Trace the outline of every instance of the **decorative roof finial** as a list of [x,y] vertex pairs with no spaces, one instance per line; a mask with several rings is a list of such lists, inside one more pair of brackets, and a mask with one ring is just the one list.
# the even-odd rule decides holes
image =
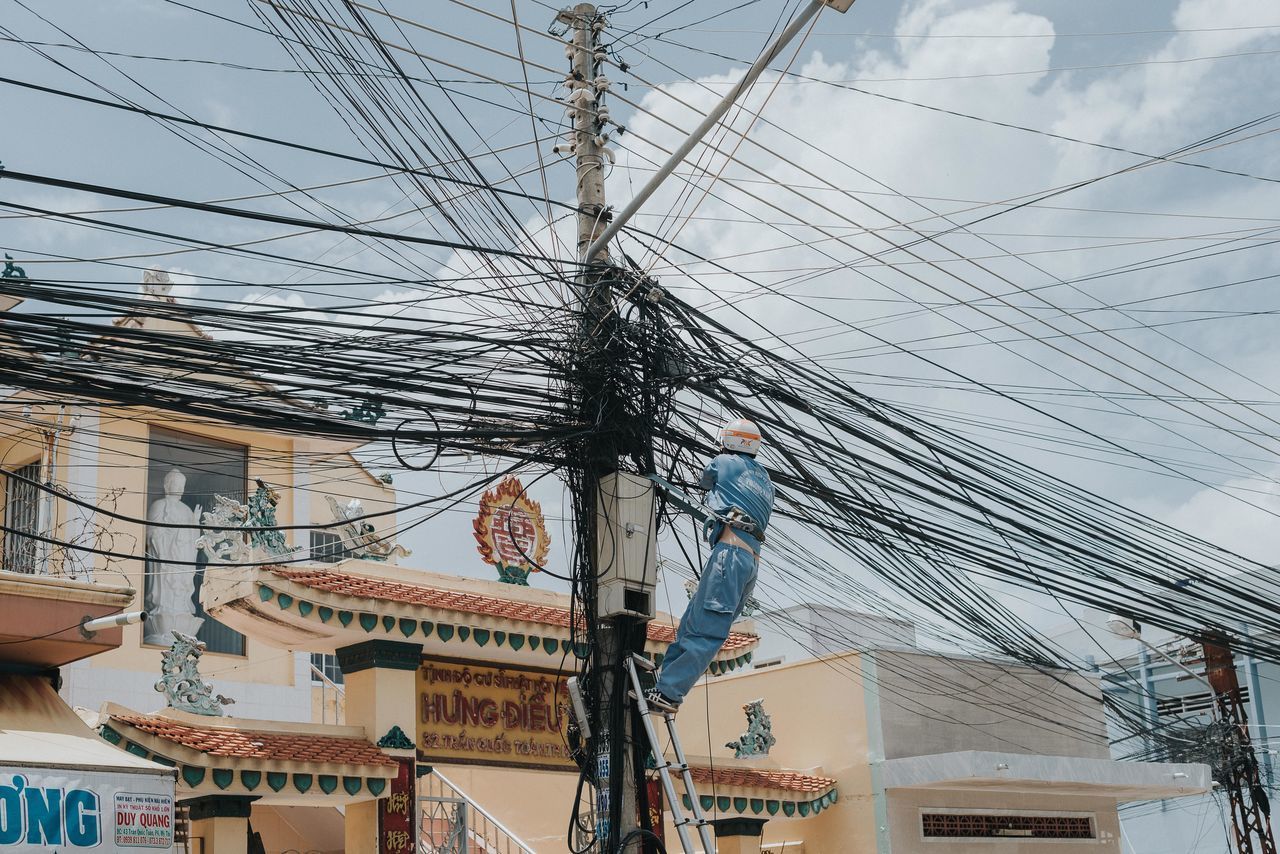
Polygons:
[[198,672],[198,662],[206,647],[205,643],[178,631],[173,631],[174,642],[162,657],[162,678],[154,686],[156,691],[164,694],[170,708],[208,716],[220,716],[224,714],[221,706],[234,703],[234,700],[212,693],[212,688]]
[[776,743],[776,739],[772,733],[771,718],[763,709],[763,699],[756,699],[742,706],[747,718],[748,724],[746,732],[740,736],[736,742],[726,743],[726,747],[734,748],[735,752],[734,758],[738,759],[768,756],[771,747]]
[[11,254],[5,253],[3,270],[0,273],[0,278],[13,279],[27,279],[26,271],[21,267],[14,264]]
[[379,534],[374,526],[365,519],[365,512],[361,500],[352,498],[345,506],[339,504],[333,496],[325,496],[336,522],[343,523],[337,527],[341,535],[341,556],[374,561],[385,561],[394,556],[407,556],[411,553],[409,549],[394,542],[389,534]]
[[142,290],[144,294],[163,299],[172,300],[171,292],[173,287],[173,283],[168,272],[158,268],[151,268],[143,272]]

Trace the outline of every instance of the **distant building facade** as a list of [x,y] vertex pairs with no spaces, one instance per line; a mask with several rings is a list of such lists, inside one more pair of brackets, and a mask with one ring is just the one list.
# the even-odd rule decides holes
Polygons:
[[821,772],[839,781],[841,802],[790,840],[765,837],[765,849],[790,852],[863,851],[877,854],[1110,851],[1129,853],[1136,838],[1121,825],[1121,814],[1162,804],[1175,811],[1210,787],[1205,765],[1115,761],[1111,756],[1100,680],[1068,671],[1038,670],[1010,662],[984,660],[920,650],[911,622],[824,605],[802,604],[756,615],[753,625],[761,638],[750,669],[706,682],[692,693],[679,717],[683,744],[716,746],[720,732],[732,726],[737,705],[764,696],[777,744],[771,754],[790,767],[820,766]]
[[[1163,741],[1157,737],[1129,737],[1117,727],[1113,732],[1115,756],[1157,756],[1196,751],[1193,732],[1211,722],[1213,698],[1208,686],[1153,653],[1135,649],[1100,666],[1107,692],[1144,711],[1149,728],[1169,736]],[[1219,788],[1200,797],[1127,805],[1120,814],[1134,854],[1163,854],[1172,850],[1189,854],[1217,854],[1234,849],[1230,809],[1225,792]],[[1277,788],[1280,759],[1275,750],[1280,743],[1280,666],[1237,653],[1237,673],[1252,740],[1257,751],[1264,784],[1273,803],[1280,795]],[[1195,671],[1203,672],[1200,646],[1184,640],[1159,644],[1160,648]]]

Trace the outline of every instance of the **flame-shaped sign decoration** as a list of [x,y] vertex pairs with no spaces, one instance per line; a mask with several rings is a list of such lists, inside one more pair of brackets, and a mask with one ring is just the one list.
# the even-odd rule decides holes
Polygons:
[[508,476],[481,497],[479,514],[473,521],[474,535],[478,544],[478,550],[485,561],[497,568],[500,581],[527,586],[529,574],[545,563],[549,551],[550,539],[539,503],[528,498],[519,479]]

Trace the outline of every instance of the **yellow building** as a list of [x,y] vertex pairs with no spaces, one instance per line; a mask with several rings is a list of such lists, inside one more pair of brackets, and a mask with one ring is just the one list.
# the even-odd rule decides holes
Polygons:
[[[64,670],[64,695],[71,703],[96,709],[106,699],[148,709],[160,699],[152,688],[169,635],[155,618],[160,561],[149,558],[147,514],[164,496],[165,475],[177,469],[186,476],[182,501],[193,517],[197,507],[210,511],[218,495],[244,502],[259,479],[284,496],[275,511],[280,527],[333,524],[328,498],[342,505],[357,499],[371,515],[395,509],[395,488],[366,469],[351,454],[359,443],[314,440],[290,434],[241,429],[212,420],[179,420],[171,413],[143,407],[104,407],[89,399],[74,403],[45,404],[38,393],[20,390],[6,400],[0,432],[0,466],[7,475],[3,511],[9,531],[3,543],[6,569],[124,584],[140,591],[153,618],[147,625],[127,627],[121,648]],[[172,565],[165,576],[181,579],[192,592],[188,625],[207,646],[203,667],[244,716],[307,721],[320,712],[313,707],[311,660],[268,647],[235,633],[202,612],[198,595],[206,574],[203,554],[193,566]],[[340,530],[285,530],[289,543],[304,557],[334,558],[341,552]],[[123,331],[144,326],[178,335],[204,335],[190,324],[150,317],[125,317],[115,324]],[[394,529],[395,514],[376,519],[379,529]],[[157,383],[172,367],[157,365]],[[52,484],[55,494],[41,489],[32,482]],[[163,294],[149,293],[151,300],[172,301]]]
[[[227,708],[240,718],[303,722],[340,722],[341,694],[329,680],[342,678],[334,659],[279,649],[234,631],[205,612],[199,597],[207,578],[226,569],[208,565],[207,555],[189,543],[163,543],[148,521],[164,513],[166,479],[180,471],[181,489],[167,512],[193,520],[216,508],[217,496],[243,503],[255,493],[259,480],[279,497],[274,514],[291,552],[284,560],[335,561],[353,546],[335,526],[335,514],[356,500],[376,525],[375,538],[395,529],[396,494],[389,475],[371,472],[352,455],[360,443],[317,440],[282,432],[241,428],[210,418],[180,418],[159,409],[101,405],[86,388],[84,399],[54,401],[32,389],[15,389],[5,398],[0,423],[0,466],[5,482],[0,507],[4,522],[3,572],[137,592],[129,608],[149,610],[151,620],[124,628],[112,648],[61,666],[61,694],[70,705],[96,711],[108,703],[149,713],[164,706],[165,699],[155,688],[172,628],[191,632],[206,644],[200,669],[233,704]],[[97,344],[108,352],[114,338],[144,331],[183,336],[206,336],[196,325],[149,315],[120,317]],[[342,816],[331,808],[329,818],[308,817],[309,823],[328,828],[333,850],[341,850]],[[174,301],[151,273],[143,297],[164,306]],[[154,392],[162,393],[166,378],[182,368],[156,360]],[[292,836],[296,849],[315,849],[314,836]],[[186,561],[156,551],[191,550]],[[393,564],[402,551],[393,550],[386,559]],[[156,619],[167,603],[169,620]]]
[[[118,647],[62,668],[62,691],[111,746],[176,770],[177,799],[190,809],[193,844],[207,854],[247,852],[252,828],[268,852],[398,850],[417,840],[422,850],[563,852],[578,775],[563,735],[565,662],[572,656],[574,612],[567,594],[404,568],[385,538],[395,525],[393,486],[357,461],[355,444],[232,425],[214,417],[180,420],[158,409],[101,405],[92,399],[51,402],[32,389],[9,395],[0,427],[0,468],[5,473],[3,573],[134,591],[151,618],[123,629]],[[740,623],[677,718],[700,804],[717,823],[720,852],[927,854],[1121,852],[1116,803],[1208,791],[1206,767],[1110,761],[1097,684],[1078,676],[925,652],[897,628],[862,652],[842,651],[798,661],[750,661],[759,636]],[[234,704],[224,706],[208,691],[190,710],[155,689],[174,632],[197,635],[205,649],[169,668],[200,662],[199,675]],[[766,756],[736,757],[732,747],[747,725],[743,708],[761,699],[777,742]],[[120,318],[100,344],[140,329],[184,336],[205,334],[187,323],[141,316]],[[660,656],[674,636],[675,619],[662,613],[648,627],[646,654]],[[355,500],[376,525],[372,531],[353,529],[338,517]],[[160,395],[179,366],[157,364],[150,393]],[[173,302],[152,279],[146,299]],[[668,825],[667,851],[680,845]]]

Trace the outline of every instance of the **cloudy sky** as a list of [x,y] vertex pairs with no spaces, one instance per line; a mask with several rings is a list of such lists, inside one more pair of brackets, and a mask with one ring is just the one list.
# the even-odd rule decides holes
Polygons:
[[[862,390],[933,418],[996,449],[1260,561],[1274,562],[1280,545],[1275,432],[1280,426],[1275,315],[1280,166],[1274,96],[1280,12],[1261,0],[994,2],[860,0],[848,14],[824,13],[750,92],[724,132],[650,202],[635,223],[671,245],[659,254],[625,241],[622,247],[674,292],[791,357],[816,360]],[[0,76],[332,149],[362,154],[358,129],[313,87],[258,15],[272,11],[263,0],[28,3],[0,0]],[[198,200],[255,198],[237,204],[331,219],[333,212],[411,234],[439,234],[438,212],[369,167],[237,140],[262,169],[215,156],[150,119],[0,82],[6,129],[0,160],[12,170]],[[386,3],[407,22],[376,15],[380,30],[436,110],[487,179],[570,202],[573,169],[550,151],[562,122],[563,47],[544,36],[555,10],[538,0],[518,0],[519,43],[507,0],[465,3]],[[623,3],[609,23],[617,57],[629,68],[612,71],[615,166],[608,179],[609,201],[620,206],[759,51],[794,2]],[[10,212],[0,210],[0,245],[38,278],[103,281],[130,290],[150,265],[175,271],[187,300],[220,299],[317,311],[352,296],[382,305],[372,312],[403,318],[448,318],[448,305],[420,303],[422,286],[330,289],[317,274],[236,254],[201,251]],[[160,210],[113,214],[119,221],[224,243],[274,239],[256,246],[364,271],[401,275],[404,268],[350,239],[184,213]],[[460,511],[406,534],[424,568],[484,576]],[[128,208],[118,200],[3,181],[0,202],[59,212]],[[475,459],[453,471],[397,477],[404,500],[440,491],[492,463]],[[546,248],[564,252],[565,223],[549,232],[544,208],[532,203],[517,209]],[[430,273],[468,270],[471,259],[415,249],[414,264]],[[552,477],[533,489],[554,518],[563,517],[563,495]],[[314,188],[308,197],[273,195],[291,186]],[[551,562],[565,561],[562,535]]]

